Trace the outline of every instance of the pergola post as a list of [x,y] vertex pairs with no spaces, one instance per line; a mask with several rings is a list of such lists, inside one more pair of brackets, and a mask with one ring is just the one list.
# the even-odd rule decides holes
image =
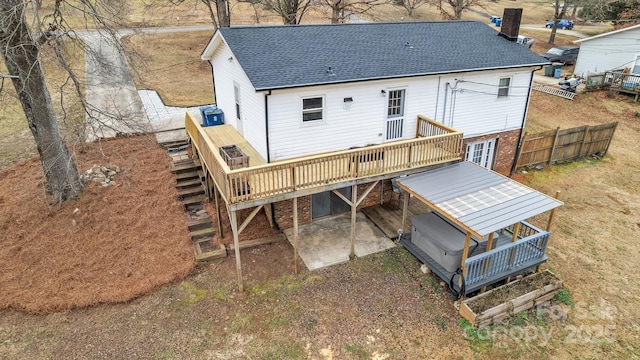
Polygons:
[[297,196],[292,199],[293,203],[293,236],[294,258],[294,273],[298,275],[298,238],[299,234],[298,225],[298,213]]
[[[550,232],[551,227],[554,219],[555,215],[556,208],[555,208],[551,210],[548,221],[546,229],[547,232]],[[558,200],[560,195],[560,191],[556,191],[555,198],[557,200]]]
[[[521,226],[521,222],[519,222],[514,225],[512,237],[512,243],[517,241]],[[515,253],[516,249],[511,249],[510,251],[509,260],[508,264],[511,265],[515,257]],[[506,278],[506,283],[509,283],[511,280],[511,276],[510,276]]]
[[[466,269],[465,262],[468,257],[469,253],[469,247],[470,245],[471,233],[467,230],[465,240],[462,257],[461,261],[462,275],[464,277],[466,277]],[[461,277],[459,285],[461,285],[462,278]]]
[[403,202],[402,223],[402,230],[403,234],[407,234],[409,230],[406,225],[407,221],[409,202],[411,195],[407,190],[404,194],[403,198]]
[[[489,235],[485,251],[489,251],[492,249],[495,231],[489,234]],[[491,258],[486,258],[484,263],[483,266],[483,276],[487,272],[490,267],[491,262]],[[481,293],[484,293],[486,290],[486,286],[485,286],[481,288]]]

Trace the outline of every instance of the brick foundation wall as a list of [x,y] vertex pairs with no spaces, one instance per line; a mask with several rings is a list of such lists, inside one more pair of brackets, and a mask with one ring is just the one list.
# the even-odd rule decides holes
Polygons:
[[[363,208],[390,201],[393,195],[393,192],[390,180],[385,180],[377,184],[374,188],[360,204],[358,210]],[[288,229],[293,227],[293,200],[286,200],[280,202],[274,203],[274,216],[277,224],[280,229]],[[301,225],[311,223],[311,196],[298,197],[298,224]],[[370,183],[358,185],[358,191],[359,197],[370,185]]]
[[[494,153],[494,163],[493,170],[508,177],[510,174],[513,163],[517,160],[515,158],[519,139],[521,134],[521,129],[511,131],[463,139],[463,152],[465,152],[467,143],[498,138],[497,143],[496,150]],[[465,159],[465,154],[463,153],[461,158]]]

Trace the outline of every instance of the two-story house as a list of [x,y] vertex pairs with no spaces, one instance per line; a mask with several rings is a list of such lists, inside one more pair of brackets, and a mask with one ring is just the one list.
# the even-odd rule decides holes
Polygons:
[[[259,208],[264,207],[279,228],[291,228],[324,216],[348,211],[389,200],[392,190],[390,179],[423,171],[431,167],[466,160],[503,174],[511,171],[526,117],[534,71],[548,62],[516,42],[518,24],[502,36],[488,25],[474,21],[343,24],[335,25],[265,26],[218,28],[201,56],[211,64],[217,106],[224,112],[224,125],[203,127],[187,114],[186,127],[195,149],[229,210],[236,243],[238,234]],[[233,145],[250,157],[248,162],[229,160],[230,155],[220,154],[218,148]],[[235,211],[248,208],[257,209],[238,227]],[[236,163],[247,165],[236,169]]]

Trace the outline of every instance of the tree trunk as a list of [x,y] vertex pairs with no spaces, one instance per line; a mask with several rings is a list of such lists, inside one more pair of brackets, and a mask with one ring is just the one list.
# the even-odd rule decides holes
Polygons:
[[218,23],[220,27],[230,27],[230,17],[229,0],[216,0],[216,6],[218,18]]
[[45,78],[38,58],[39,50],[38,45],[31,36],[27,27],[25,13],[27,4],[20,0],[3,0],[0,4],[0,43],[3,59],[9,72],[13,76],[12,81],[27,119],[28,125],[35,140],[47,182],[47,189],[52,195],[56,202],[60,202],[78,197],[82,190],[82,184],[75,164],[61,136],[52,103],[51,98],[45,83]]
[[206,6],[209,12],[210,17],[213,25],[214,27],[214,33],[218,28],[218,23],[217,23],[215,14],[213,10],[212,5],[210,0],[201,0]]
[[331,3],[332,14],[331,19],[331,23],[340,23],[341,8],[342,6],[341,4],[342,0],[333,0]]

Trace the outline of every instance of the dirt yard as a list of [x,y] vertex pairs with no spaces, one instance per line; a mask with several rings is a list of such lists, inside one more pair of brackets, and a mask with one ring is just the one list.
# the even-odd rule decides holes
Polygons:
[[[177,359],[192,358],[225,359],[424,359],[527,359],[531,358],[638,359],[640,352],[640,296],[636,290],[640,285],[635,267],[640,261],[640,192],[640,118],[634,115],[640,106],[627,98],[599,93],[577,95],[575,102],[533,92],[527,125],[528,132],[620,121],[608,157],[515,174],[515,178],[549,195],[560,189],[565,206],[558,210],[549,247],[549,268],[563,280],[569,295],[529,312],[518,314],[503,324],[478,330],[469,328],[459,320],[453,298],[434,276],[421,274],[418,262],[401,247],[319,271],[293,275],[293,250],[288,243],[282,242],[241,251],[246,293],[238,294],[233,256],[195,266],[185,220],[167,168],[168,156],[151,141],[136,137],[76,150],[82,173],[96,164],[117,165],[122,171],[114,176],[115,186],[104,187],[93,182],[78,201],[58,206],[49,205],[43,190],[43,178],[38,161],[34,158],[8,165],[35,152],[29,133],[16,116],[20,109],[3,107],[0,139],[0,229],[0,359],[117,358]],[[206,23],[198,4],[146,22],[177,26],[182,22]],[[399,20],[404,14],[396,7],[372,15],[374,19]],[[502,0],[489,5],[492,12],[513,2]],[[256,21],[246,10],[237,23]],[[417,13],[425,20],[434,14],[429,7]],[[546,217],[533,220],[544,227]],[[524,19],[539,21],[542,15]]]

